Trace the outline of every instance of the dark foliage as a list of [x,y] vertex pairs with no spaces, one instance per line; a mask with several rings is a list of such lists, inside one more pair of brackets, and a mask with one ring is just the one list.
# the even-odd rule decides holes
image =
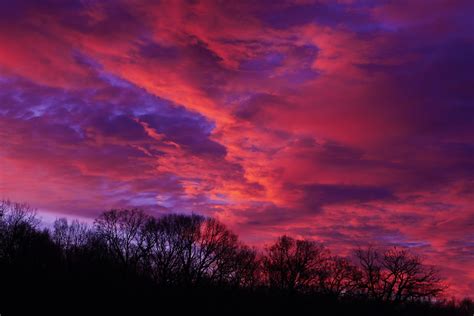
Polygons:
[[261,253],[239,241],[236,235],[215,219],[194,215],[169,215],[159,218],[152,217],[139,210],[113,210],[105,212],[90,226],[74,221],[58,218],[51,229],[41,229],[34,212],[28,205],[4,201],[0,203],[0,314],[5,315],[34,313],[63,314],[114,314],[127,312],[135,314],[167,314],[185,312],[219,313],[236,312],[251,314],[287,313],[291,314],[340,315],[473,315],[474,303],[468,299],[458,302],[441,300],[439,296],[445,288],[435,269],[424,265],[421,259],[405,249],[395,248],[381,251],[371,247],[355,251],[355,261],[333,255],[321,244],[307,240],[296,240],[287,236],[281,237]]

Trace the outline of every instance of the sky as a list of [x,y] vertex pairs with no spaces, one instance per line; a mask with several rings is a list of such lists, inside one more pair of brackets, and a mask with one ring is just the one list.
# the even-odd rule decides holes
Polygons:
[[430,264],[436,264],[450,286],[449,295],[474,296],[474,6],[473,0],[446,0],[194,1],[99,1],[19,0],[0,2],[0,197],[30,203],[44,216],[90,219],[108,208],[141,208],[152,214],[197,213],[218,218],[251,245],[265,245],[281,234],[321,241],[337,253],[348,254],[352,248],[371,243],[382,246],[399,245],[412,248]]

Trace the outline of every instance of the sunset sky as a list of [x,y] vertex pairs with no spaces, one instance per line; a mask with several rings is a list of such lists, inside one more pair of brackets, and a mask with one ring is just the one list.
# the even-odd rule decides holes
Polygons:
[[92,219],[104,209],[138,207],[157,215],[169,213],[197,213],[216,217],[238,233],[245,242],[261,247],[283,233],[322,241],[337,253],[348,254],[351,248],[371,244],[408,246],[441,269],[451,287],[450,295],[474,295],[474,0],[436,0],[204,1],[92,1],[20,0],[0,2],[0,198],[29,202],[45,219],[64,216]]

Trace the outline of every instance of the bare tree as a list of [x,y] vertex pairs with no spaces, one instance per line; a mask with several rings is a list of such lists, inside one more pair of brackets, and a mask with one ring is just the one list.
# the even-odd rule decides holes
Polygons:
[[389,301],[401,302],[419,300],[428,300],[439,295],[445,288],[437,272],[433,267],[424,265],[420,257],[413,254],[406,249],[400,249],[396,247],[387,250],[382,253],[372,247],[365,250],[357,250],[356,255],[359,260],[363,277],[360,285],[367,293],[371,297]]
[[172,247],[176,256],[178,275],[175,280],[185,285],[190,285],[194,283],[196,279],[197,254],[199,245],[197,243],[200,237],[201,231],[201,226],[205,219],[204,217],[196,215],[187,216],[185,215],[170,215],[164,217],[159,221],[171,227],[170,233],[175,235],[167,236],[166,237],[175,244]]
[[430,299],[439,295],[444,289],[440,278],[437,271],[432,267],[423,264],[421,258],[411,253],[408,250],[395,247],[386,251],[383,255],[383,259],[382,264],[384,271],[382,278],[383,286],[383,298],[386,300],[405,301],[409,300]]
[[39,223],[39,219],[36,216],[36,210],[27,204],[23,203],[14,202],[7,200],[0,200],[0,259],[8,262],[11,261],[21,246],[27,244],[34,234]]
[[372,246],[370,246],[365,249],[360,248],[355,251],[355,255],[358,260],[359,265],[361,269],[361,277],[359,281],[359,287],[368,297],[376,299],[380,297],[380,291],[381,274],[380,253]]
[[360,279],[360,271],[346,258],[335,256],[331,256],[326,262],[325,268],[323,270],[321,282],[321,290],[326,293],[337,295],[335,296],[349,295],[353,294],[359,284],[358,280]]
[[284,290],[306,290],[316,286],[320,281],[323,270],[324,264],[328,256],[328,251],[320,244],[312,241],[304,240],[296,240],[287,236],[282,236],[271,246],[266,249],[266,253],[263,260],[263,266],[269,286]]
[[147,268],[155,280],[164,285],[169,285],[183,280],[177,280],[183,278],[186,273],[186,278],[190,278],[193,255],[193,246],[198,235],[201,223],[205,218],[195,215],[189,216],[172,214],[165,216],[157,220],[153,218],[148,220],[144,230],[144,235],[145,247],[150,250]]
[[256,269],[255,259],[256,253],[238,242],[237,236],[226,228],[223,224],[214,219],[193,215],[189,216],[172,214],[158,219],[152,219],[148,222],[144,231],[146,247],[150,250],[147,268],[155,280],[164,285],[170,285],[174,283],[178,283],[186,286],[193,285],[203,282],[218,283],[251,283],[251,273],[246,269]]
[[39,220],[37,217],[36,210],[26,203],[13,202],[9,200],[0,200],[0,221],[4,227],[8,227],[10,229],[14,229],[14,228],[25,224],[35,228],[39,225]]
[[107,244],[108,248],[112,255],[116,256],[123,266],[127,269],[137,269],[139,263],[147,254],[149,250],[145,248],[145,236],[142,232],[149,217],[139,210],[135,209],[124,209],[122,210],[111,210],[103,213],[95,222],[95,226],[98,234],[104,238]]
[[87,224],[79,222],[78,220],[74,220],[69,224],[66,218],[61,218],[56,220],[53,224],[53,230],[51,235],[52,239],[62,250],[64,255],[67,256],[72,252],[84,246],[88,241],[90,234],[90,230]]
[[202,223],[198,241],[197,239],[195,270],[198,281],[204,277],[210,281],[221,281],[229,279],[235,269],[234,260],[237,256],[239,245],[237,236],[226,228],[223,224],[213,218],[208,218]]
[[232,265],[231,273],[229,273],[227,281],[230,284],[234,286],[246,288],[253,288],[259,284],[261,280],[261,263],[257,256],[257,251],[241,243],[238,248],[231,261]]

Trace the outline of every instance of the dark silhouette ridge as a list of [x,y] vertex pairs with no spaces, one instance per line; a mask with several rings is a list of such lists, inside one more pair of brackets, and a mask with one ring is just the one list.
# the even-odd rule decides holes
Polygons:
[[443,300],[440,296],[445,287],[434,268],[424,265],[421,259],[406,249],[394,248],[383,251],[372,247],[356,250],[354,261],[334,255],[320,243],[283,236],[260,252],[241,243],[237,236],[217,220],[196,215],[169,215],[159,218],[152,217],[139,210],[111,210],[99,215],[93,226],[58,218],[50,230],[41,228],[33,210],[26,204],[0,201],[0,311],[1,315],[22,314],[28,312],[66,313],[60,306],[67,306],[71,313],[99,313],[110,314],[130,310],[135,314],[166,314],[180,312],[226,313],[233,312],[270,314],[275,313],[332,315],[473,315],[474,304],[469,298],[459,302]]

